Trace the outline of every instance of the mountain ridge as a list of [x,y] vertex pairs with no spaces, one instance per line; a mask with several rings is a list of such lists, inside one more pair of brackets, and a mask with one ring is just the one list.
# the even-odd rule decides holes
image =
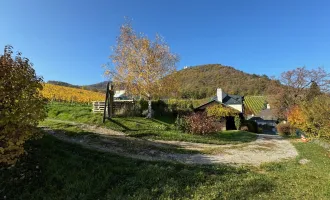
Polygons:
[[[271,80],[268,76],[264,75],[250,74],[230,66],[226,66],[219,64],[206,64],[204,65],[190,66],[184,69],[179,70],[167,76],[173,76],[178,83],[179,87],[179,94],[178,98],[190,98],[199,99],[214,96],[217,88],[222,88],[227,94],[250,95],[265,95],[267,87]],[[60,81],[48,81],[48,83],[70,87],[74,87],[101,92],[105,92],[107,83],[107,81],[105,81],[89,85],[84,85],[80,86]]]
[[188,67],[184,69],[178,71],[168,76],[175,76],[171,77],[178,82],[180,86],[179,90],[179,94],[181,98],[190,98],[199,99],[207,97],[214,96],[217,88],[222,88],[225,92],[229,94],[246,95],[265,95],[268,85],[272,81],[267,75],[263,75],[251,74],[238,70],[233,67],[229,66],[225,66],[220,64],[208,64],[202,65]]

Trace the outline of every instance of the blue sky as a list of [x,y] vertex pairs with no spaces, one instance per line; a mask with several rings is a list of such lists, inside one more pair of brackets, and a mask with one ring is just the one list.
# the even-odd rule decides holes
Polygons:
[[197,1],[161,0],[56,0],[49,1],[41,0],[12,0],[1,2],[0,11],[0,47],[9,44],[21,52],[33,62],[38,75],[42,75],[45,80],[58,80],[80,85],[96,83],[104,80],[102,75],[103,71],[101,65],[110,61],[107,57],[111,54],[110,46],[115,45],[115,40],[125,16],[131,18],[136,31],[144,33],[152,38],[157,33],[161,34],[169,44],[173,52],[178,53],[181,58],[178,68],[195,65],[216,63],[232,66],[240,70],[250,73],[273,75],[279,75],[281,72],[301,66],[314,67],[323,66],[326,70],[330,70],[330,1],[322,1],[314,0],[308,1],[278,0],[274,1],[262,0],[235,0],[231,1],[201,0]]

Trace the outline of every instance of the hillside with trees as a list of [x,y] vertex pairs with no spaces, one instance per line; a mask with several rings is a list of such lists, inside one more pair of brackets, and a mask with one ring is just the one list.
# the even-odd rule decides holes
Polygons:
[[217,88],[221,87],[224,91],[230,94],[249,95],[264,95],[268,86],[271,81],[268,76],[264,75],[249,74],[231,67],[227,66],[223,66],[219,64],[209,64],[205,65],[202,65],[191,67],[178,71],[170,75],[180,84],[179,91],[179,97],[184,98],[192,98],[199,99],[207,97],[214,96]]
[[108,81],[104,81],[102,82],[101,82],[94,84],[81,86],[83,89],[95,91],[101,92],[105,93],[106,89],[106,88]]
[[[249,74],[231,67],[218,64],[208,64],[204,65],[194,66],[172,73],[166,77],[169,78],[173,81],[174,79],[179,89],[177,92],[175,98],[185,98],[202,99],[208,97],[214,96],[217,88],[221,87],[226,93],[244,95],[266,95],[267,88],[271,82],[271,80],[268,76],[264,75]],[[47,81],[52,84],[69,87],[80,88],[93,91],[104,92],[106,88],[107,81],[100,82],[95,84],[79,86],[59,81]],[[124,89],[125,87],[121,84],[116,84],[116,88]]]
[[49,84],[61,86],[75,88],[80,88],[83,86],[75,85],[65,82],[61,81],[50,80],[46,82]]
[[82,89],[89,90],[97,92],[104,92],[106,91],[106,87],[108,82],[106,81],[100,82],[95,84],[87,85],[74,85],[66,82],[60,81],[49,80],[51,81],[46,82],[53,85],[55,85],[69,87],[73,88],[77,88]]

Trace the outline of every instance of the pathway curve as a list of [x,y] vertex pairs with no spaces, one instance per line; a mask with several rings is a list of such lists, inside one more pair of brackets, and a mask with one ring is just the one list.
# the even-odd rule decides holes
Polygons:
[[[266,162],[276,162],[296,157],[298,154],[293,145],[288,141],[279,136],[271,135],[258,134],[258,138],[252,142],[233,145],[222,145],[195,143],[189,142],[175,141],[153,140],[140,139],[126,136],[124,133],[105,128],[80,123],[58,120],[49,120],[54,122],[67,123],[79,127],[80,129],[100,135],[102,137],[95,137],[95,135],[88,135],[73,137],[56,132],[46,127],[43,128],[49,133],[53,135],[57,138],[69,142],[79,144],[87,148],[107,152],[113,153],[128,157],[145,160],[170,161],[189,164],[210,164],[221,163],[237,165],[252,165],[257,166]],[[179,153],[166,150],[174,148],[195,152],[185,153]]]

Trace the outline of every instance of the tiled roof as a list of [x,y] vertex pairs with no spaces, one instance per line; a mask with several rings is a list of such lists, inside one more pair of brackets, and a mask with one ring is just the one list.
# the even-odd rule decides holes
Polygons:
[[243,97],[239,95],[228,95],[227,93],[225,97],[224,97],[222,102],[227,105],[232,104],[230,105],[235,104],[243,104]]
[[261,118],[265,120],[276,120],[277,118],[274,114],[272,110],[270,109],[265,109],[261,111],[260,112],[257,116],[256,114],[256,116]]
[[223,98],[223,102],[218,101],[216,96],[214,97],[208,102],[199,106],[196,108],[194,109],[197,109],[213,102],[217,102],[226,106],[227,105],[232,105],[236,104],[240,105],[244,103],[243,102],[244,97],[237,95],[231,95],[225,94],[227,95]]

